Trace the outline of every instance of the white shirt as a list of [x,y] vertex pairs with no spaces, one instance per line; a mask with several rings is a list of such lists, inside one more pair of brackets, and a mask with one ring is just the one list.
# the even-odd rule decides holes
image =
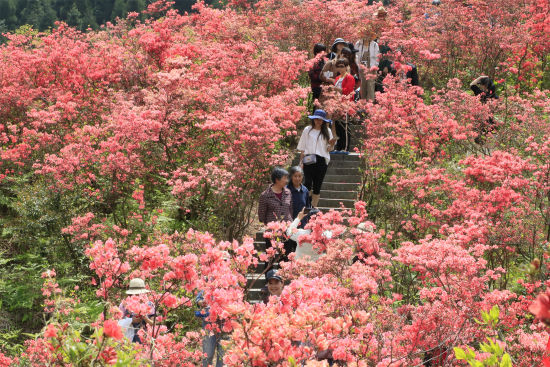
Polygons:
[[363,40],[360,40],[355,43],[355,47],[359,52],[356,53],[356,61],[358,65],[363,64],[364,66],[367,61],[370,61],[369,67],[378,66],[378,57],[380,53],[378,43],[374,40],[370,42],[368,48],[364,46]]
[[[300,259],[309,256],[310,261],[315,261],[322,255],[314,249],[311,243],[303,242],[299,243],[299,238],[304,235],[308,235],[311,234],[311,230],[307,229],[299,229],[297,228],[300,222],[299,218],[296,218],[292,223],[287,229],[286,234],[294,241],[298,244],[295,254],[295,259]],[[329,239],[332,237],[332,232],[327,230],[323,232],[323,236]]]
[[[329,142],[321,135],[321,131],[313,129],[311,126],[307,126],[302,133],[297,148],[298,151],[303,151],[305,155],[314,154],[321,156],[325,158],[327,165],[330,161],[329,146]],[[329,140],[333,138],[332,132],[328,128]]]

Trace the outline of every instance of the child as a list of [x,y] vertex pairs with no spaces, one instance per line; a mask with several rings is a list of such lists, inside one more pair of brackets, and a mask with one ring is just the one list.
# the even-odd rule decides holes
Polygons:
[[282,293],[284,285],[282,277],[280,277],[275,269],[270,269],[266,274],[268,293],[267,297],[264,299],[264,303],[269,303],[269,296],[275,296],[279,297]]

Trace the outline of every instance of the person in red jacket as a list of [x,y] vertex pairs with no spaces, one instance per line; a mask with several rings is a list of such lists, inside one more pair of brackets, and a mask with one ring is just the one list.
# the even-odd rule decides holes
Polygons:
[[[350,96],[350,100],[353,101],[355,96],[355,78],[350,74],[349,63],[348,59],[343,58],[336,61],[335,66],[339,76],[336,79],[334,88],[346,96]],[[345,121],[336,121],[335,124],[336,135],[338,136],[338,140],[336,144],[334,154],[349,154],[349,149],[350,135],[346,117]]]
[[335,81],[335,89],[339,91],[344,95],[350,95],[350,100],[352,101],[354,100],[355,82],[355,78],[350,74],[349,65],[349,61],[344,58],[337,60],[335,67],[339,74]]

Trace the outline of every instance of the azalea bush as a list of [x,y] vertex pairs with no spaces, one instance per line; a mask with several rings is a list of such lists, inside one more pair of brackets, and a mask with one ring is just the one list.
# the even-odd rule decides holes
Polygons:
[[[548,266],[550,238],[549,29],[548,3],[538,0],[445,2],[439,7],[422,1],[394,1],[386,18],[372,18],[377,7],[361,1],[232,1],[216,10],[199,1],[191,14],[179,14],[166,2],[151,3],[144,15],[133,13],[96,31],[80,32],[60,22],[50,32],[5,34],[8,41],[0,47],[0,192],[2,265],[25,277],[32,268],[33,282],[11,279],[3,269],[1,309],[34,315],[32,323],[17,319],[20,330],[37,332],[0,352],[1,366],[88,365],[199,365],[202,359],[201,338],[208,332],[222,333],[226,366],[326,365],[329,357],[341,364],[355,366],[415,366],[429,360],[439,365],[539,365],[548,339]],[[358,201],[352,209],[319,214],[308,223],[311,233],[300,238],[323,254],[317,262],[291,259],[280,266],[287,283],[280,298],[272,297],[266,305],[252,302],[247,276],[282,249],[287,223],[271,223],[266,234],[275,246],[264,253],[257,251],[249,234],[258,197],[273,166],[288,164],[309,103],[306,73],[313,44],[343,37],[353,42],[368,33],[377,35],[395,64],[396,75],[387,77],[375,101],[352,102],[326,89],[323,106],[334,119],[347,115],[360,125],[361,182]],[[141,345],[129,343],[118,323],[121,305],[139,316],[157,312],[152,324],[140,331]],[[484,102],[467,90],[470,82],[482,73],[494,78],[501,98]],[[143,278],[152,292],[127,298],[123,291],[133,277]],[[193,314],[199,291],[210,309],[205,331]],[[403,78],[409,61],[418,66],[422,87],[410,87]],[[25,303],[20,300],[37,289],[42,271],[43,288]]]

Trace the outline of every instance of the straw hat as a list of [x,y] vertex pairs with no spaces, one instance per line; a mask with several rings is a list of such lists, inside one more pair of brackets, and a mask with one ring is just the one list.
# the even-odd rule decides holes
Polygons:
[[151,292],[147,289],[146,289],[144,280],[140,278],[135,278],[130,280],[129,287],[127,291],[126,290],[126,294],[133,295],[148,293]]
[[383,19],[387,16],[387,12],[385,8],[382,6],[380,6],[376,11],[374,14],[375,19],[376,18]]

